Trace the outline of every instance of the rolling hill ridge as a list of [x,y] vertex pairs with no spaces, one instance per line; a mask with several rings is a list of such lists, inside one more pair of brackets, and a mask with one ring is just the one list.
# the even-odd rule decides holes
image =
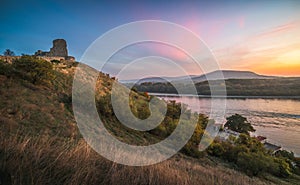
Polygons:
[[137,84],[148,83],[146,82],[157,83],[164,83],[168,82],[185,83],[186,79],[191,78],[195,84],[196,83],[197,83],[209,80],[230,79],[268,79],[279,78],[275,76],[273,76],[261,75],[250,71],[246,71],[226,70],[218,70],[206,74],[198,75],[185,76],[173,77],[151,77],[140,79],[124,80],[120,80],[120,82],[125,84],[128,83],[132,83],[137,82]]

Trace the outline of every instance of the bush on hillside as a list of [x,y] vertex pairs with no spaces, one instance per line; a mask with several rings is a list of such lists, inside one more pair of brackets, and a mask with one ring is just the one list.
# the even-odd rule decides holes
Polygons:
[[50,63],[56,64],[60,63],[60,61],[55,59],[50,61],[52,62]]
[[269,170],[267,169],[274,169],[275,164],[274,163],[270,157],[268,157],[261,153],[250,153],[242,152],[238,155],[237,164],[241,170],[242,170],[247,174],[251,176],[256,176],[260,174],[265,173]]
[[5,62],[2,60],[0,60],[0,75],[4,75],[8,77],[10,77],[12,74],[12,68],[11,64],[9,64]]
[[245,172],[248,176],[259,176],[265,173],[269,173],[276,176],[285,178],[290,176],[295,169],[292,169],[292,166],[291,159],[294,159],[293,154],[285,151],[279,152],[273,156],[269,153],[257,139],[246,134],[241,134],[234,143],[227,141],[219,141],[217,140],[212,143],[207,150],[208,154],[214,156],[219,157],[226,161],[233,162],[240,170]]
[[38,83],[49,82],[52,78],[53,80],[53,74],[52,65],[51,63],[41,59],[36,58],[36,57],[25,55],[20,58],[13,61],[12,66],[15,74],[25,80],[27,80],[34,84],[40,84]]

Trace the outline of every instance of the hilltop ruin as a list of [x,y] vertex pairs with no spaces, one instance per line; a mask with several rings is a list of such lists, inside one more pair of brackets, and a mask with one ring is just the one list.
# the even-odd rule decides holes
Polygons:
[[46,59],[54,59],[61,60],[61,59],[74,61],[76,59],[72,56],[69,56],[68,53],[67,46],[67,42],[63,39],[56,39],[54,40],[53,41],[53,46],[54,47],[50,48],[50,51],[43,51],[39,50],[33,55],[37,56],[42,57]]

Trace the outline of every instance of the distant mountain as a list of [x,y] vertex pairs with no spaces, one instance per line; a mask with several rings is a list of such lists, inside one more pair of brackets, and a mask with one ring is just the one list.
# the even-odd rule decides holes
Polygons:
[[260,75],[250,71],[245,71],[225,70],[219,70],[205,74],[197,76],[197,75],[186,76],[172,77],[152,77],[144,78],[139,80],[135,79],[131,80],[120,80],[121,83],[133,83],[137,82],[137,84],[141,84],[146,82],[159,83],[163,83],[168,81],[172,82],[176,82],[183,83],[189,78],[190,78],[196,83],[197,83],[209,80],[218,80],[223,78],[224,76],[224,79],[267,79],[278,78],[275,76],[270,76]]
[[[141,79],[124,80],[120,80],[118,81],[124,84],[127,83],[133,83],[137,82],[137,84],[145,83],[146,82],[159,83],[163,83],[169,81],[169,82],[174,81],[181,81],[185,80],[190,77],[188,76],[180,76],[176,77],[149,77]],[[196,75],[191,75],[190,78],[196,77]]]
[[146,78],[140,79],[124,80],[119,80],[119,82],[124,83],[135,83],[137,82],[139,84],[147,82],[157,83],[161,82],[172,81],[177,79],[177,77],[148,77]]
[[224,79],[267,79],[278,78],[274,76],[270,76],[260,75],[250,71],[243,71],[225,70],[219,70],[217,71],[216,71],[203,75],[192,77],[192,80],[197,83],[200,82],[210,80],[218,80],[223,78],[224,76]]

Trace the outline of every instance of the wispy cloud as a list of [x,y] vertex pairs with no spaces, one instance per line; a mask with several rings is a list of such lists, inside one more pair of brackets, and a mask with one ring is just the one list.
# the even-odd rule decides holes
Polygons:
[[295,21],[281,25],[278,26],[271,29],[265,31],[261,33],[257,34],[252,37],[249,38],[251,39],[260,39],[273,37],[282,36],[282,34],[285,34],[296,29],[299,29],[300,23],[299,19],[298,21]]
[[[285,24],[279,25],[275,27],[269,29],[243,38],[238,42],[230,46],[213,50],[217,57],[221,62],[225,68],[238,68],[243,69],[254,70],[259,69],[262,73],[266,72],[270,72],[269,68],[280,70],[281,69],[286,71],[280,73],[289,74],[288,67],[290,65],[289,61],[281,61],[277,59],[281,56],[287,53],[292,51],[296,51],[300,52],[300,21],[294,21]],[[281,66],[287,66],[282,68],[275,68],[276,65]]]

